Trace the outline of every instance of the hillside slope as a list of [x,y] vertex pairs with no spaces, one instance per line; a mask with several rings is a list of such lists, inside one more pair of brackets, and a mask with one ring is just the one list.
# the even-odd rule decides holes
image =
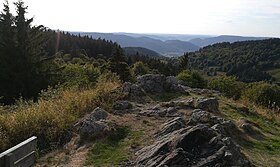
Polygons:
[[223,43],[211,45],[203,48],[196,52],[190,54],[189,58],[190,60],[190,66],[207,72],[211,72],[215,71],[219,72],[223,72],[229,75],[233,75],[237,76],[241,80],[247,82],[257,81],[264,80],[273,80],[272,76],[265,71],[267,71],[280,68],[280,39],[266,39],[268,40],[253,41],[249,41],[230,43]]
[[258,40],[263,40],[268,38],[266,37],[249,37],[237,36],[225,35],[221,35],[221,36],[205,38],[204,39],[200,38],[195,38],[188,41],[192,43],[195,45],[202,47],[214,44],[216,43],[229,42],[231,43],[241,41]]
[[[218,92],[210,90],[194,89],[182,86],[176,81],[162,75],[148,75],[138,78],[137,85],[129,83],[123,85],[122,90],[127,93],[125,99],[116,102],[110,110],[107,111],[97,108],[74,125],[78,130],[75,136],[64,148],[51,153],[40,159],[36,166],[77,166],[92,165],[96,167],[109,166],[120,166],[124,167],[143,166],[203,166],[235,166],[250,167],[255,165],[264,167],[279,166],[280,162],[279,152],[280,146],[280,140],[279,135],[280,126],[279,117],[264,115],[261,109],[222,97]],[[92,140],[89,135],[98,136]]]

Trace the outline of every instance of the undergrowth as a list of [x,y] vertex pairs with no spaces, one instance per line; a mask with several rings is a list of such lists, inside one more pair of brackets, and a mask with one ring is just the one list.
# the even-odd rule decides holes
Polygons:
[[98,81],[95,87],[90,89],[90,88],[83,89],[79,88],[71,88],[59,90],[52,96],[48,98],[42,98],[35,102],[19,101],[16,105],[7,107],[1,107],[0,120],[0,152],[21,142],[26,139],[34,135],[38,137],[38,145],[40,150],[47,150],[62,144],[69,140],[71,136],[70,135],[74,125],[77,120],[87,113],[92,111],[94,108],[98,106],[108,110],[111,106],[113,102],[122,96],[122,93],[116,91],[120,84],[119,80],[113,77],[101,76]]

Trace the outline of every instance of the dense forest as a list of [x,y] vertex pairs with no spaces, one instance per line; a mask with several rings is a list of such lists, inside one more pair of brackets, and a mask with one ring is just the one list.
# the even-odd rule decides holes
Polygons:
[[269,39],[265,40],[253,41],[249,41],[230,43],[220,43],[208,46],[205,47],[196,52],[189,54],[189,65],[193,68],[203,70],[210,75],[214,75],[218,72],[222,72],[228,75],[233,75],[237,77],[241,80],[245,82],[250,82],[266,80],[267,81],[271,81],[275,80],[267,71],[275,69],[280,68],[280,39]]

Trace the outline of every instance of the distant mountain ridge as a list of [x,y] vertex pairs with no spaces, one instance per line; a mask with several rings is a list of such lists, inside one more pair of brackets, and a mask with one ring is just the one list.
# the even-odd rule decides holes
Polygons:
[[191,52],[198,51],[200,48],[218,43],[227,42],[233,43],[234,42],[242,41],[261,40],[268,39],[268,37],[246,37],[242,36],[224,35],[214,37],[207,35],[197,35],[163,34],[147,34],[125,33],[108,33],[86,32],[70,32],[76,35],[80,34],[82,36],[90,36],[93,38],[100,38],[110,40],[119,44],[123,47],[137,47],[146,48],[150,50],[154,51],[164,56],[169,56],[167,57],[175,56],[179,56],[186,52]]
[[260,40],[268,39],[270,37],[247,37],[239,36],[225,35],[221,35],[221,36],[206,38],[205,39],[197,38],[188,41],[196,45],[202,47],[210,45],[217,43],[228,42],[232,43],[234,42],[243,41]]
[[94,38],[104,38],[108,40],[111,40],[118,43],[123,47],[140,47],[149,49],[159,53],[165,56],[181,55],[185,52],[192,52],[198,50],[200,47],[186,41],[174,40],[170,40],[164,41],[144,36],[136,37],[128,36],[128,35],[108,33],[91,33],[79,32],[81,33],[76,32],[72,34],[79,34],[82,36],[86,36],[84,35],[90,36]]

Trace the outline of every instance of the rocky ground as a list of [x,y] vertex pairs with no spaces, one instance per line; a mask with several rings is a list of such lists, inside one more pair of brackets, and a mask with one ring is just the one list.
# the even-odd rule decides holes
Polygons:
[[[100,108],[96,108],[93,112],[83,118],[75,125],[76,133],[73,138],[63,149],[49,154],[39,160],[37,166],[111,166],[164,167],[168,166],[175,167],[181,167],[185,166],[196,167],[228,167],[232,166],[245,167],[255,166],[251,159],[246,156],[240,144],[252,138],[255,140],[262,140],[266,137],[260,130],[257,124],[244,118],[237,121],[226,118],[221,106],[219,98],[220,96],[219,92],[203,89],[192,89],[182,85],[173,77],[166,77],[162,75],[146,75],[139,78],[136,84],[125,83],[121,90],[127,94],[125,99],[116,102],[113,106],[112,111],[108,112]],[[102,148],[103,144],[109,141],[117,141],[107,145]],[[162,99],[154,98],[156,97],[162,97]],[[243,108],[245,113],[247,108]]]

